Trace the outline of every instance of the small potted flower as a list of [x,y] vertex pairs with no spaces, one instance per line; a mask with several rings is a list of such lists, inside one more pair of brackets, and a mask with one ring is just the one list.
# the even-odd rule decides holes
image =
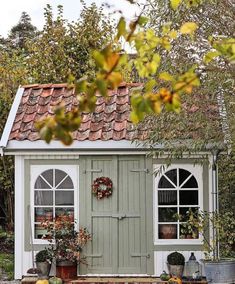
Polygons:
[[80,228],[77,232],[75,229],[74,222],[71,222],[70,216],[62,215],[58,217],[52,222],[47,221],[42,224],[47,231],[47,238],[50,243],[48,250],[50,251],[53,256],[56,263],[56,276],[63,279],[74,279],[77,275],[77,265],[81,262],[85,263],[85,257],[82,257],[81,254],[82,249],[86,244],[87,242],[91,240],[91,236],[86,228]]
[[46,279],[50,276],[49,275],[51,267],[52,259],[52,254],[46,249],[39,251],[36,255],[36,264],[37,268],[41,271],[38,275],[40,278],[41,279]]

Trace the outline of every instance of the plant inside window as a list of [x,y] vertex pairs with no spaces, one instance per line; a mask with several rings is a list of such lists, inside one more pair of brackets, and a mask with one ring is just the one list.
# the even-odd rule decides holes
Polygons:
[[[199,205],[199,192],[198,183],[196,179],[192,173],[184,169],[180,168],[175,168],[164,173],[160,179],[158,185],[158,191],[157,195],[158,199],[158,239],[178,239],[199,238],[195,230],[194,235],[186,229],[188,229],[185,224],[187,213],[190,208],[196,212],[198,211]],[[179,218],[176,216],[182,216]]]
[[45,221],[49,221],[50,222],[59,217],[63,215],[67,215],[72,223],[74,220],[74,187],[73,182],[70,176],[65,172],[59,169],[50,169],[41,173],[37,178],[34,185],[34,231],[35,239],[41,239],[45,234],[45,229],[41,223]]

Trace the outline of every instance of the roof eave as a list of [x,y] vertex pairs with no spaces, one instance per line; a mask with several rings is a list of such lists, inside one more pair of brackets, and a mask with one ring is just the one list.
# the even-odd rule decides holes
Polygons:
[[6,147],[8,143],[11,131],[16,115],[18,109],[25,89],[20,86],[18,89],[15,97],[10,111],[4,128],[2,136],[0,142],[0,147],[1,149]]

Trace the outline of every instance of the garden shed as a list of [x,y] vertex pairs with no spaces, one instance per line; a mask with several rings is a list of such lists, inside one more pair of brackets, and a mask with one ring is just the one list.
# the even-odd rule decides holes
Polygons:
[[[41,140],[35,128],[35,121],[52,114],[56,106],[63,102],[67,111],[77,106],[78,102],[73,89],[69,89],[66,84],[51,84],[23,86],[19,88],[10,112],[0,144],[2,155],[15,155],[15,279],[21,279],[31,265],[30,222],[33,230],[33,241],[36,251],[43,249],[48,240],[42,239],[44,232],[41,223],[41,219],[51,220],[65,213],[69,215],[72,221],[77,219],[77,225],[87,227],[92,236],[92,241],[85,250],[88,266],[80,264],[78,274],[143,275],[160,275],[166,267],[166,258],[169,253],[176,250],[183,253],[187,260],[193,251],[198,260],[203,256],[201,235],[194,238],[182,233],[181,227],[184,220],[175,219],[175,214],[185,215],[189,208],[209,210],[213,209],[212,194],[216,185],[216,168],[211,166],[216,162],[217,150],[222,147],[208,144],[202,151],[189,155],[184,152],[181,158],[173,158],[169,167],[161,167],[167,164],[163,154],[161,157],[148,155],[150,146],[144,142],[151,133],[153,124],[145,122],[136,127],[130,121],[130,91],[139,84],[122,83],[117,90],[109,92],[107,100],[98,94],[94,113],[83,113],[81,126],[73,135],[74,141],[71,146],[63,146],[58,140],[47,144]],[[92,185],[98,177],[109,178],[113,184],[113,190],[110,196],[100,199],[92,193]],[[212,119],[222,113],[223,103],[221,99],[218,104],[208,105],[201,102],[202,113]],[[189,107],[182,105],[187,111],[189,118],[200,111],[195,104]],[[223,117],[218,126],[217,133],[221,133],[226,127]],[[164,149],[164,143],[153,145],[157,149]],[[195,163],[203,155],[204,163]],[[187,138],[196,139],[193,132]],[[153,174],[157,169],[162,169],[157,175]]]

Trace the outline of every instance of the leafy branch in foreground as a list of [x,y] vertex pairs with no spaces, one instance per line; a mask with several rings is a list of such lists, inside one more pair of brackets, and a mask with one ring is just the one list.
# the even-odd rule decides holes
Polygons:
[[[135,69],[140,79],[145,82],[142,87],[135,90],[131,98],[132,111],[131,118],[135,124],[142,120],[146,114],[159,114],[164,107],[169,111],[180,112],[180,96],[183,94],[191,94],[194,88],[199,86],[200,82],[196,65],[187,70],[182,71],[177,74],[171,74],[161,65],[162,55],[167,56],[175,42],[178,37],[188,37],[192,41],[199,26],[193,22],[183,22],[178,29],[171,28],[171,23],[166,23],[159,27],[157,32],[151,28],[147,28],[148,19],[143,16],[144,7],[139,16],[128,24],[125,19],[121,17],[117,26],[117,32],[114,40],[101,50],[93,50],[93,56],[97,71],[93,79],[82,78],[77,81],[71,75],[69,80],[71,87],[75,87],[79,102],[79,108],[70,113],[65,113],[63,106],[59,107],[55,112],[55,116],[39,122],[37,126],[40,132],[41,137],[49,143],[54,138],[61,140],[66,145],[70,145],[73,141],[72,136],[72,132],[79,127],[81,121],[80,117],[82,112],[90,112],[94,111],[96,102],[96,93],[99,92],[102,96],[107,97],[108,89],[116,89],[123,80],[122,70],[123,66],[129,70]],[[222,44],[217,44],[215,40],[213,47],[216,52],[205,55],[205,63],[210,61],[218,55],[223,55],[231,60],[234,52],[233,42],[229,41]],[[135,49],[136,53],[135,58],[129,60],[127,52],[123,51],[120,42],[122,39]],[[187,1],[171,1],[170,2],[173,9],[177,9],[181,5],[185,3],[188,5]],[[200,4],[201,1],[188,1],[195,5]]]

